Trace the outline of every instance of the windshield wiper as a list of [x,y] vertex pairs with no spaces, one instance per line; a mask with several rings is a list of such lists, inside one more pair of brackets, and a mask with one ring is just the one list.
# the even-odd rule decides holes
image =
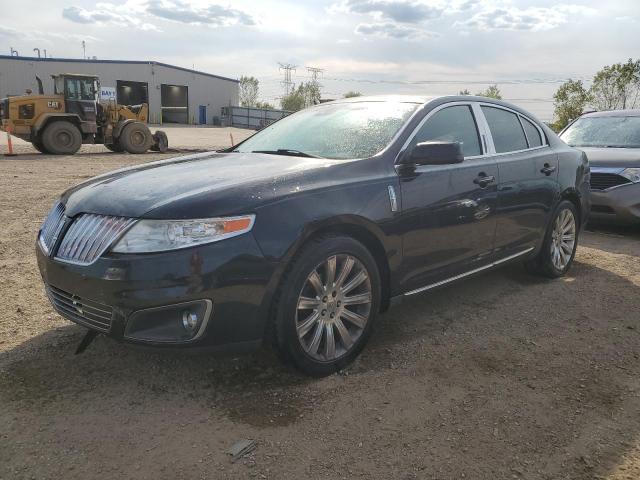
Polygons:
[[308,153],[293,149],[279,149],[275,150],[255,150],[250,153],[272,154],[276,155],[295,156],[305,157],[312,158],[323,158],[318,156],[314,155]]

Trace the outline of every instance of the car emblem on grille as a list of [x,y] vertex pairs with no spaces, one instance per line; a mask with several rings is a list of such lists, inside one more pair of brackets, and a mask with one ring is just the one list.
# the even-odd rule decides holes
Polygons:
[[79,298],[75,296],[71,296],[73,297],[71,298],[73,306],[78,314],[82,315],[84,314],[83,310],[82,305]]

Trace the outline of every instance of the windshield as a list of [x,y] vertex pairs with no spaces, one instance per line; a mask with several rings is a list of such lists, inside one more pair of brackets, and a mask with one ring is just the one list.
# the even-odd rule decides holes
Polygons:
[[308,156],[313,156],[332,159],[358,159],[372,156],[385,148],[418,105],[414,103],[388,102],[329,103],[300,111],[285,118],[257,133],[233,150],[240,152],[259,152]]
[[640,117],[621,117],[590,117],[580,118],[569,127],[561,136],[562,140],[571,146],[578,147],[595,147],[640,148]]

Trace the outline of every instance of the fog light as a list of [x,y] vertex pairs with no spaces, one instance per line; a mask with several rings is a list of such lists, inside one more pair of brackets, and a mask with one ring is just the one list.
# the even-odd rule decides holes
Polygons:
[[195,340],[204,334],[209,319],[211,315],[213,304],[211,300],[205,299],[146,309],[136,311],[128,319],[124,335],[128,339],[157,343],[181,343]]
[[185,310],[182,315],[182,325],[187,331],[192,332],[198,327],[199,322],[197,314],[189,310]]

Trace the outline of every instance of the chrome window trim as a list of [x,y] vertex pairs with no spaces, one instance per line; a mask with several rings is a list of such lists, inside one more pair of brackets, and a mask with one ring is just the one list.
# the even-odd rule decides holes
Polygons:
[[464,278],[473,274],[481,272],[526,254],[534,250],[534,246],[517,253],[492,262],[488,264],[454,276],[407,292],[402,295],[408,296],[426,291],[452,282],[456,280]]
[[[489,102],[467,101],[452,101],[440,105],[429,112],[424,117],[413,130],[402,146],[396,157],[394,164],[398,164],[400,159],[419,131],[430,118],[436,113],[445,108],[453,106],[468,106],[471,108],[479,135],[480,147],[483,153],[481,155],[465,156],[465,161],[470,160],[502,156],[539,150],[551,147],[544,132],[538,124],[528,116],[524,115],[517,111],[507,107]],[[500,153],[496,152],[495,147],[489,126],[485,116],[482,110],[483,106],[505,110],[516,115],[519,121],[528,146],[529,141],[524,128],[520,119],[521,117],[531,122],[538,129],[544,144],[540,146]],[[417,109],[415,113],[416,115],[422,109]]]

